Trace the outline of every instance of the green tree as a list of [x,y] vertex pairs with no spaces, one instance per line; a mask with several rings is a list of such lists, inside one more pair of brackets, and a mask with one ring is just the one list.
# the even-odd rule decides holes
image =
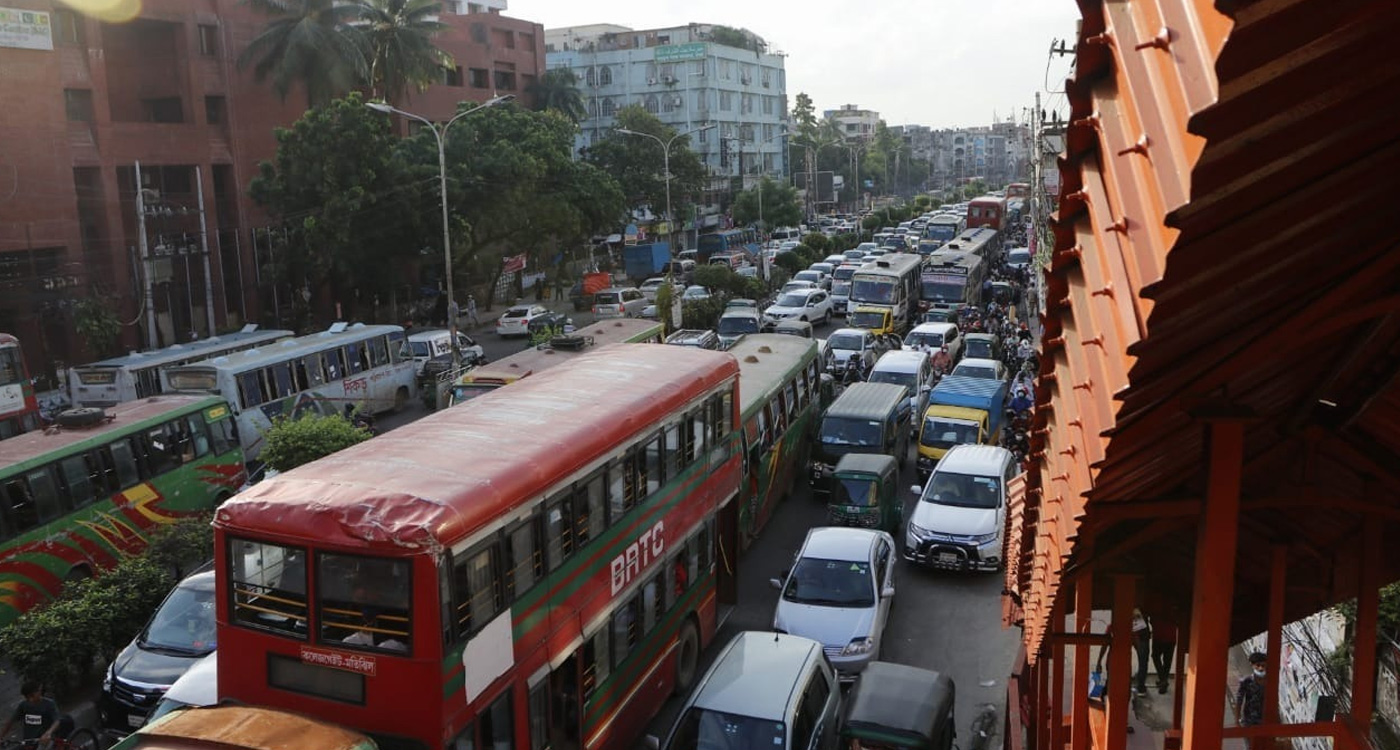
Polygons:
[[831,247],[831,242],[829,238],[819,232],[811,232],[802,237],[801,244],[809,249],[813,253],[824,257],[829,251]]
[[403,189],[407,165],[396,154],[397,139],[391,134],[388,118],[367,108],[358,93],[308,112],[290,128],[274,131],[279,145],[274,160],[261,163],[248,191],[254,200],[280,219],[289,231],[289,241],[276,255],[278,278],[289,279],[293,287],[328,293],[351,318],[361,305],[372,304],[375,296],[391,297],[401,278],[405,259],[416,256],[430,234],[425,227],[434,226],[436,197],[415,199],[413,191]]
[[121,332],[122,324],[109,298],[94,291],[91,296],[78,300],[73,307],[74,326],[77,332],[85,341],[89,350],[99,357],[105,357],[111,354]]
[[[666,206],[665,161],[662,146],[651,138],[614,132],[584,150],[583,159],[601,169],[617,181],[627,202],[633,207],[649,206],[654,213],[661,214]],[[673,176],[670,189],[672,209],[677,217],[688,214],[684,209],[703,188],[707,173],[699,156],[689,148],[689,135],[676,138],[670,149],[669,168]],[[678,132],[638,105],[630,105],[616,111],[616,128],[649,134],[667,144]]]
[[369,439],[371,435],[368,431],[355,425],[347,418],[338,414],[325,415],[309,415],[296,419],[278,418],[264,436],[264,447],[259,457],[267,466],[278,471],[287,471]]
[[354,3],[357,17],[352,25],[363,37],[368,56],[368,83],[372,96],[397,105],[410,88],[423,91],[431,84],[440,81],[444,71],[452,65],[452,57],[433,45],[432,37],[447,26],[438,20],[442,4],[436,0],[358,0]]
[[756,225],[762,220],[762,232],[772,227],[796,226],[801,222],[803,214],[802,206],[795,187],[785,182],[778,182],[765,176],[758,185],[739,194],[735,199],[731,212],[737,225]]
[[578,78],[570,68],[554,68],[547,71],[528,87],[527,91],[533,98],[534,108],[538,110],[552,109],[560,113],[576,124],[586,118],[587,114],[584,98],[578,86]]
[[360,7],[335,0],[247,0],[254,9],[276,16],[239,56],[237,63],[240,69],[252,64],[255,80],[260,83],[271,77],[274,91],[284,100],[293,86],[299,84],[305,87],[309,106],[319,106],[349,91],[365,80],[368,70],[364,39],[350,24],[360,13]]
[[774,260],[774,264],[787,271],[790,275],[794,275],[807,267],[803,262],[802,258],[792,251],[785,251],[777,255]]

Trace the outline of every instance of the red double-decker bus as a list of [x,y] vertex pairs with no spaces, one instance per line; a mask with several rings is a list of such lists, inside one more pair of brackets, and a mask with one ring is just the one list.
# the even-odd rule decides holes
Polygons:
[[230,668],[218,670],[220,698],[283,708],[361,729],[388,746],[418,748],[629,748],[669,694],[694,682],[699,652],[717,632],[720,607],[734,601],[738,496],[742,459],[736,440],[738,367],[731,355],[691,348],[619,344],[600,348],[474,400],[471,408],[448,409],[262,483],[223,504],[216,516],[219,647]]
[[0,333],[0,440],[36,429],[39,425],[39,405],[25,365],[19,340],[10,334]]

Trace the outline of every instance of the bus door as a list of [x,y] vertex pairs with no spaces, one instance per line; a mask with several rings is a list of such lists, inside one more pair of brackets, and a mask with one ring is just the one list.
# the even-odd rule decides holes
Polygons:
[[736,496],[731,498],[718,509],[716,524],[716,557],[714,562],[717,572],[717,601],[720,606],[720,622],[723,622],[738,601],[737,559],[739,547],[739,498]]
[[580,750],[581,722],[582,717],[578,650],[553,669],[544,666],[528,683],[529,729],[532,736],[529,747],[541,750]]

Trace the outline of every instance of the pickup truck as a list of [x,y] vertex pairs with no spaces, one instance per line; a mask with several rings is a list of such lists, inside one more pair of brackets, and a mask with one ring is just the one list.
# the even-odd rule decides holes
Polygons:
[[1007,382],[993,379],[949,375],[944,377],[932,390],[919,432],[917,468],[921,479],[928,476],[948,449],[957,444],[995,445],[999,443],[1001,424],[1008,388]]

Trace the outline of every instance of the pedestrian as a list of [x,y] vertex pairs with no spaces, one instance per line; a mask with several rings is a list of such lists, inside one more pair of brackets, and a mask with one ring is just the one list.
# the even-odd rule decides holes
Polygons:
[[545,291],[544,280],[544,276],[543,275],[536,277],[533,287],[536,301],[540,302],[544,300]]
[[471,326],[475,328],[480,326],[480,322],[477,310],[477,304],[474,295],[469,295],[468,299],[467,308],[468,316]]
[[1174,666],[1173,662],[1178,638],[1178,625],[1170,611],[1156,613],[1152,619],[1152,660],[1156,669],[1158,694],[1167,693],[1169,677]]
[[[1238,725],[1242,727],[1255,726],[1263,723],[1264,691],[1266,687],[1266,668],[1267,658],[1263,652],[1254,652],[1248,657],[1252,667],[1252,673],[1241,680],[1239,688],[1234,704]],[[1253,747],[1253,742],[1247,740],[1247,746]]]
[[[1137,658],[1137,663],[1133,679],[1133,692],[1139,695],[1146,695],[1146,679],[1150,654],[1151,633],[1148,621],[1138,608],[1133,610],[1132,627],[1133,648]],[[1100,649],[1097,661],[1097,668],[1101,671],[1104,660],[1111,650],[1112,642],[1103,645]],[[1109,633],[1113,632],[1113,627],[1110,622]]]

